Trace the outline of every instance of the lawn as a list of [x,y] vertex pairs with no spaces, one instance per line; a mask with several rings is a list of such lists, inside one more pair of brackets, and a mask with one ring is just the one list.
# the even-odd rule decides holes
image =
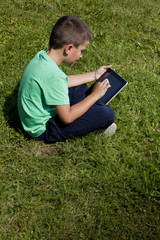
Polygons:
[[[154,0],[83,0],[79,1],[75,0],[47,0],[1,0],[0,17],[0,49],[1,53],[0,62],[0,119],[1,123],[0,134],[0,239],[5,240],[119,240],[160,240],[160,234],[160,112],[160,0]],[[22,129],[18,118],[16,105],[18,85],[24,70],[28,63],[37,52],[48,47],[48,40],[52,27],[59,17],[70,14],[78,16],[87,22],[93,34],[93,39],[83,57],[71,68],[62,65],[63,70],[68,74],[74,74],[92,71],[103,65],[112,64],[116,71],[128,81],[128,86],[109,104],[115,110],[117,129],[116,135],[111,137],[99,136],[92,134],[65,142],[48,145],[29,138]]]

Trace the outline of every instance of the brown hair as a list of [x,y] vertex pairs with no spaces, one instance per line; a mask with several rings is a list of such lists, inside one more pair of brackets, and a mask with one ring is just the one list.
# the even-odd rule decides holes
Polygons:
[[58,49],[63,47],[65,44],[70,43],[71,43],[77,48],[85,42],[86,40],[91,41],[92,37],[91,31],[86,23],[77,17],[75,16],[70,15],[68,16],[64,16],[59,19],[54,26],[51,33],[49,43],[49,47],[54,49]]

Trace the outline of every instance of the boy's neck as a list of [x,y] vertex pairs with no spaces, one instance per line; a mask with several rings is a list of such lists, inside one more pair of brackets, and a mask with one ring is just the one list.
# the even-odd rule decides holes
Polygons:
[[53,49],[49,49],[47,52],[48,56],[56,63],[58,67],[62,64],[63,60],[63,53],[62,49],[56,49],[58,50]]

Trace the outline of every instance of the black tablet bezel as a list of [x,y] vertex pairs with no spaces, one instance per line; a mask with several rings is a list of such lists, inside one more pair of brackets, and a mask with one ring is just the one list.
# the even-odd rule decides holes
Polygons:
[[[105,103],[106,105],[109,104],[110,101],[128,84],[129,83],[125,80],[119,75],[114,71],[113,70],[109,68],[109,70],[108,68],[104,74],[102,74],[102,76],[96,81],[102,81],[107,78],[110,82],[110,78],[112,75],[122,83],[122,85],[117,89],[116,90],[108,100],[107,98],[107,101]],[[105,97],[106,99],[107,91],[104,96],[100,99],[99,98],[98,102],[102,102],[104,103],[103,99],[104,101]],[[112,88],[112,83],[111,86]]]

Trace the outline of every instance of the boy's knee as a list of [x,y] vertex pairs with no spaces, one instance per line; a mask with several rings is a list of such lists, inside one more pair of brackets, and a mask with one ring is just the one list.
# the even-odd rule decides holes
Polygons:
[[105,126],[103,127],[105,128],[109,126],[114,122],[115,118],[114,110],[108,106],[105,106],[103,113],[103,121]]
[[115,118],[115,114],[113,109],[111,107],[110,110],[110,125],[114,122]]

